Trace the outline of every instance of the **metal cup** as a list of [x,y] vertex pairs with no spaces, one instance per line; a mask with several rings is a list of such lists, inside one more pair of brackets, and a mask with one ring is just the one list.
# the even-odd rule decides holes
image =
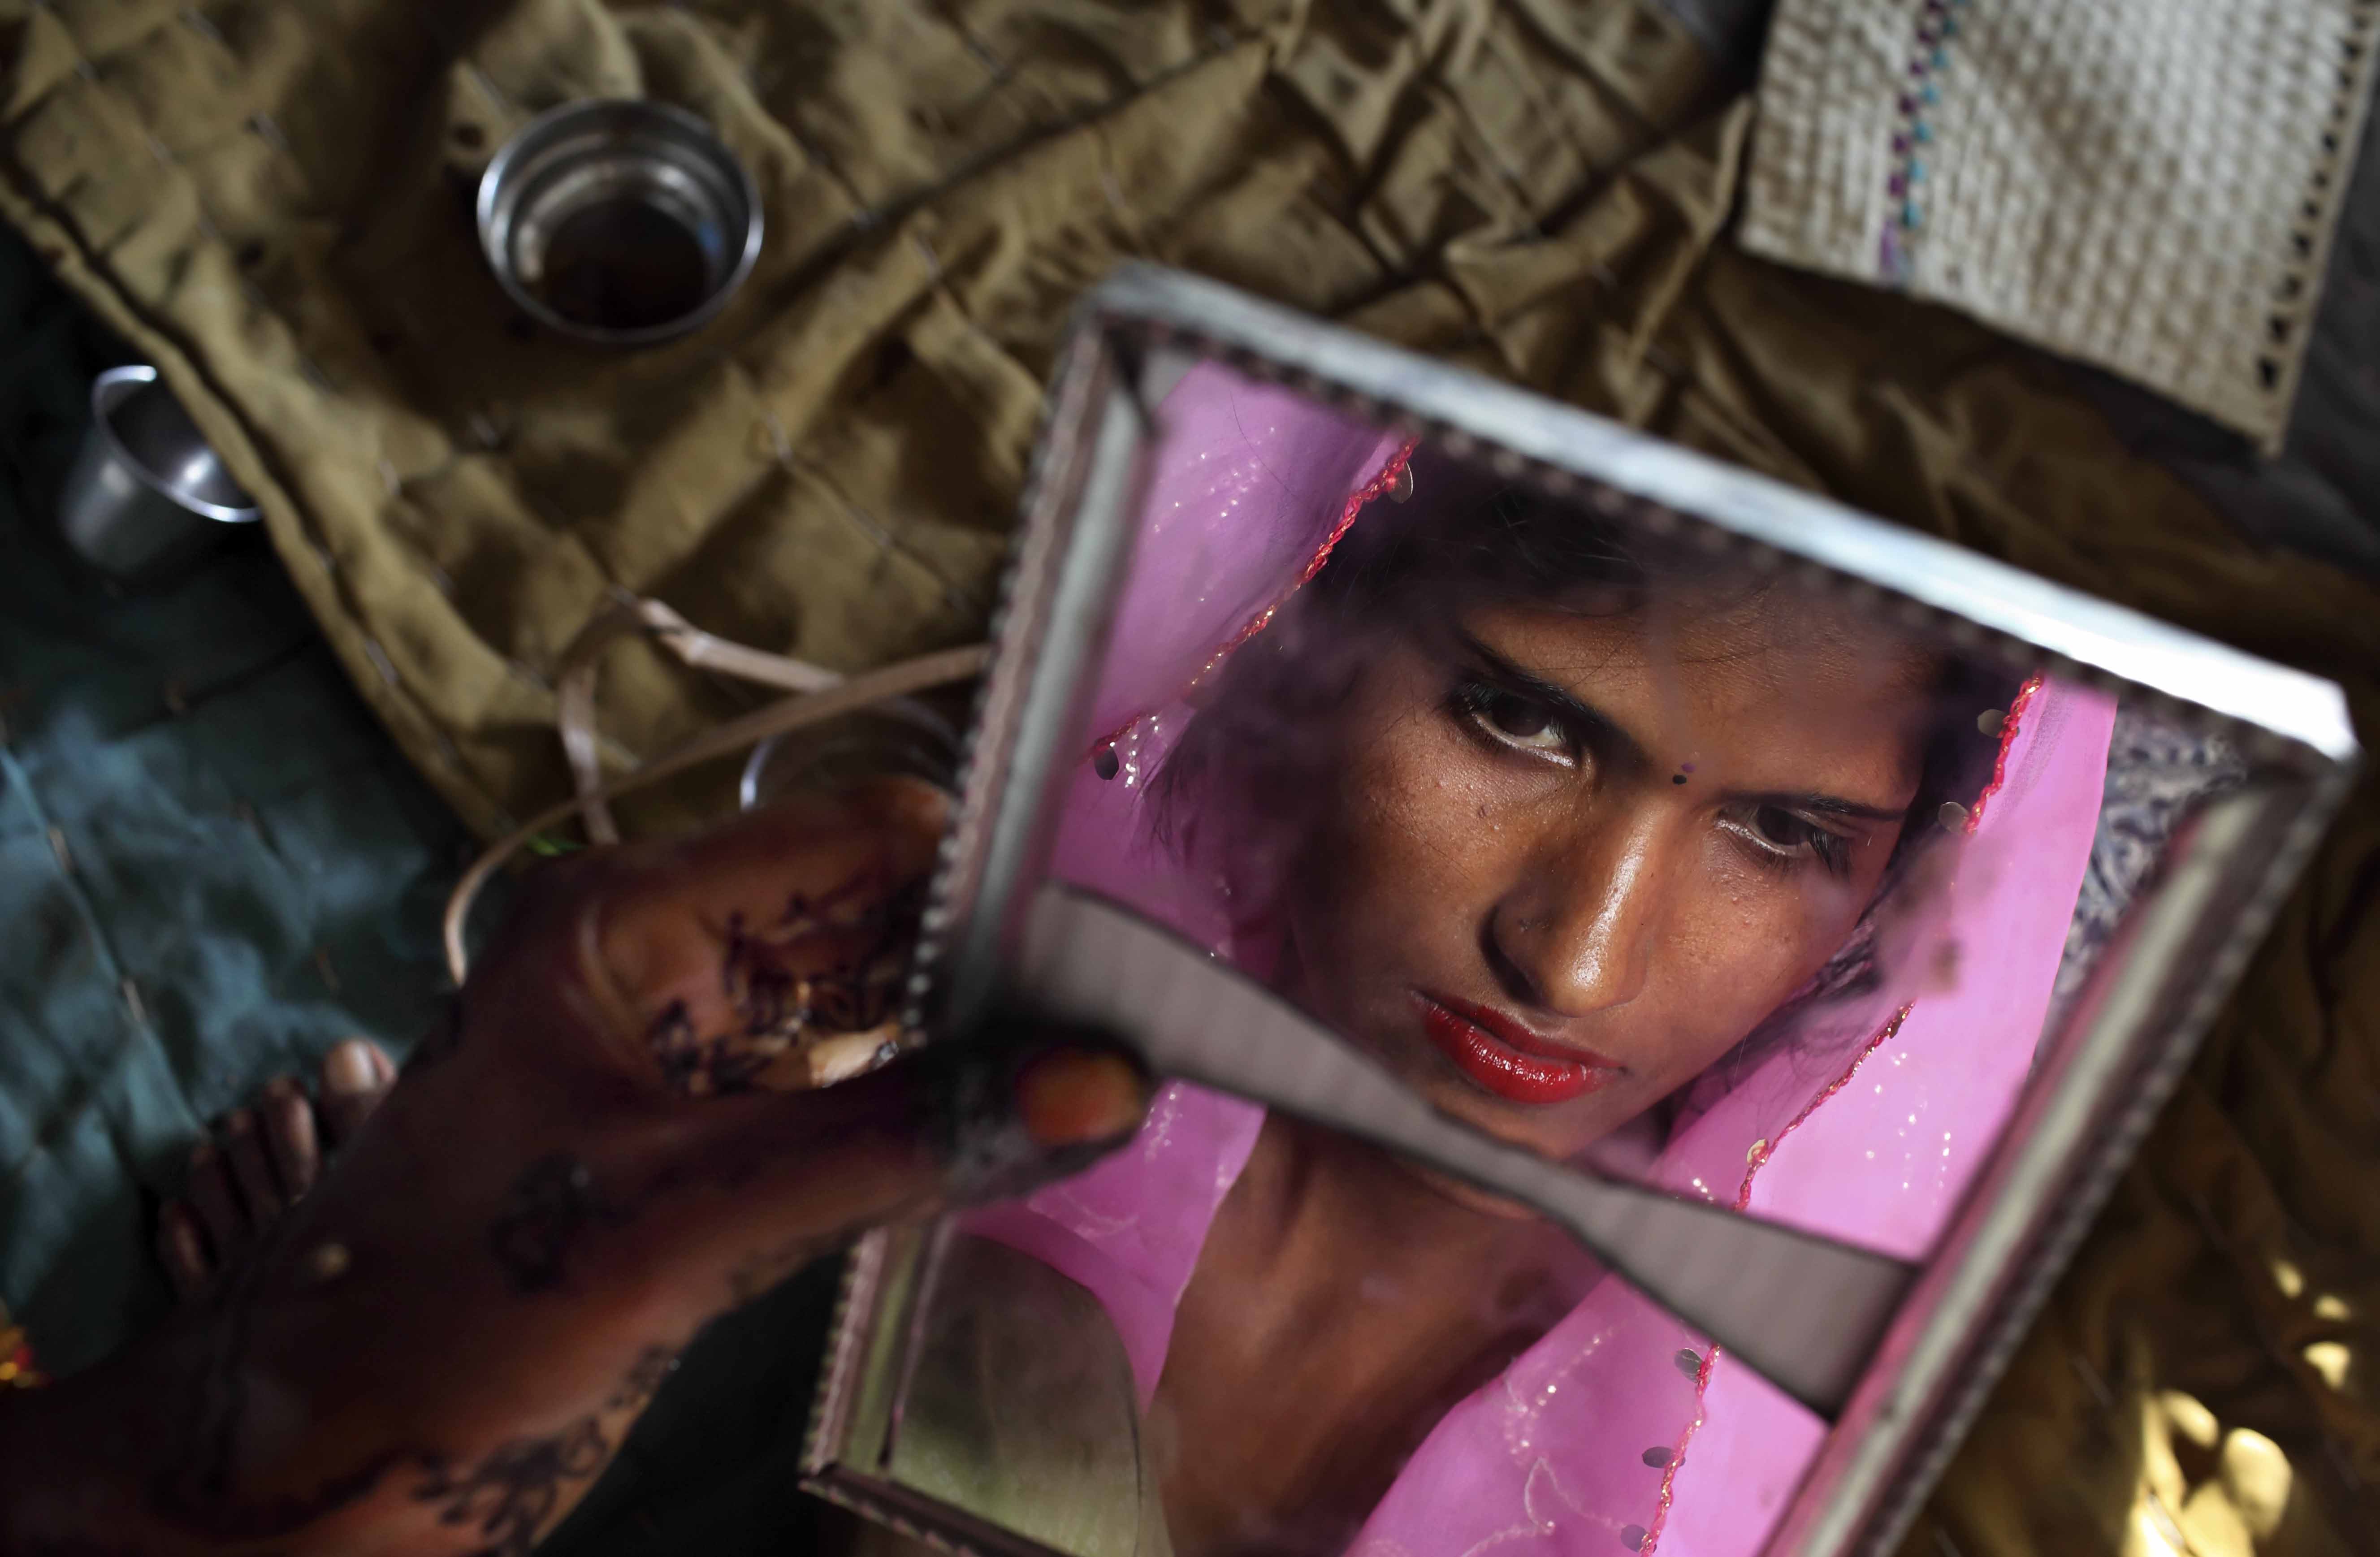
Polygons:
[[764,216],[752,176],[700,119],[682,110],[647,100],[606,99],[567,103],[537,116],[510,140],[483,171],[476,198],[481,249],[502,287],[525,312],[556,333],[605,346],[641,346],[687,333],[716,314],[750,272],[760,249]]
[[66,540],[82,557],[126,579],[154,577],[187,565],[260,517],[252,498],[233,480],[196,426],[150,365],[109,369],[96,377],[90,391],[92,419],[59,498],[59,524]]
[[832,789],[880,774],[898,773],[924,780],[948,791],[955,791],[962,741],[957,729],[934,708],[915,699],[892,699],[762,742],[752,751],[740,780],[738,800],[745,811],[797,792]]

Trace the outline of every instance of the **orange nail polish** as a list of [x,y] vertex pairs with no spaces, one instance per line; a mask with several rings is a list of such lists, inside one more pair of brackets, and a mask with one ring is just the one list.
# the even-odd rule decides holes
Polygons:
[[1016,1115],[1027,1133],[1045,1149],[1104,1140],[1126,1132],[1138,1124],[1148,1101],[1143,1077],[1126,1060],[1113,1054],[1062,1051],[1038,1057],[1026,1065],[1016,1081]]

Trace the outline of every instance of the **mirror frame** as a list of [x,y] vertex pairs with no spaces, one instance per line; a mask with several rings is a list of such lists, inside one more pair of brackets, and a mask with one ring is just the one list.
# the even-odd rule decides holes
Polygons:
[[[1150,366],[1170,354],[1218,359],[1254,381],[1276,383],[1618,517],[1792,575],[1966,650],[2126,697],[2158,717],[2234,741],[2255,776],[2246,787],[2204,804],[2174,837],[2158,871],[2049,1040],[2007,1130],[1964,1198],[1770,1539],[1769,1553],[1882,1554],[1904,1531],[2162,1105],[2345,795],[2361,755],[2338,687],[1597,417],[1180,273],[1133,265],[1087,297],[1063,347],[994,637],[995,646],[911,986],[913,1028],[924,1034],[963,1031],[995,1002],[1056,817],[1051,784],[1090,681],[1135,523]],[[1047,1549],[903,1488],[886,1475],[898,1400],[918,1338],[939,1230],[892,1227],[867,1235],[850,1253],[802,1463],[807,1487],[952,1551],[1042,1555]]]

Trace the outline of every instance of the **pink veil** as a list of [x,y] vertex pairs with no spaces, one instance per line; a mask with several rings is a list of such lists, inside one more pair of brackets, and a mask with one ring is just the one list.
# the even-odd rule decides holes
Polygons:
[[[1842,1040],[1778,1051],[1741,1077],[1705,1078],[1667,1142],[1633,1177],[1908,1257],[1925,1253],[1997,1137],[2031,1064],[2098,817],[2113,703],[2097,693],[2035,680],[2006,720],[1996,776],[1967,821],[1954,875],[1904,934],[1920,943],[1896,964],[1934,969],[1934,988],[1888,990],[1827,1012]],[[1487,1548],[1609,1557],[1625,1550],[1711,1557],[1757,1551],[1823,1438],[1826,1426],[1616,1277],[1608,1277],[1509,1368],[1443,1417],[1405,1466],[1353,1545],[1362,1557],[1465,1557]],[[1133,561],[1052,858],[1053,873],[1125,902],[1220,952],[1230,937],[1221,891],[1153,841],[1140,809],[1147,778],[1190,715],[1184,693],[1319,566],[1339,537],[1396,482],[1409,451],[1402,442],[1213,365],[1200,365],[1165,400],[1148,491],[1149,522]],[[1183,1083],[1165,1088],[1135,1144],[1076,1178],[969,1216],[966,1228],[1042,1259],[1090,1290],[1115,1322],[1146,1405],[1161,1373],[1176,1306],[1215,1213],[1245,1162],[1264,1116],[1259,1107]],[[1100,778],[1092,752],[1110,749],[1117,771]]]

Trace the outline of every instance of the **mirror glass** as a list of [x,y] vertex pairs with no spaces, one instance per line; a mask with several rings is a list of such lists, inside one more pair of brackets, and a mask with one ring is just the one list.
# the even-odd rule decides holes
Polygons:
[[[1071,748],[1057,764],[1049,875],[1142,913],[1285,998],[1446,1115],[1562,1162],[1922,1261],[2006,1128],[2043,1044],[2191,809],[2250,777],[2237,750],[1910,620],[1869,594],[1724,542],[1611,490],[1500,476],[1486,456],[1381,430],[1292,390],[1202,360],[1156,368],[1129,553]],[[1425,1168],[1216,1089],[1172,1083],[1134,1146],[1075,1179],[955,1218],[941,1231],[890,1417],[883,1476],[1024,1542],[1068,1553],[1461,1553],[1510,1543],[1582,1553],[1757,1551],[1828,1427],[1537,1218]]]

